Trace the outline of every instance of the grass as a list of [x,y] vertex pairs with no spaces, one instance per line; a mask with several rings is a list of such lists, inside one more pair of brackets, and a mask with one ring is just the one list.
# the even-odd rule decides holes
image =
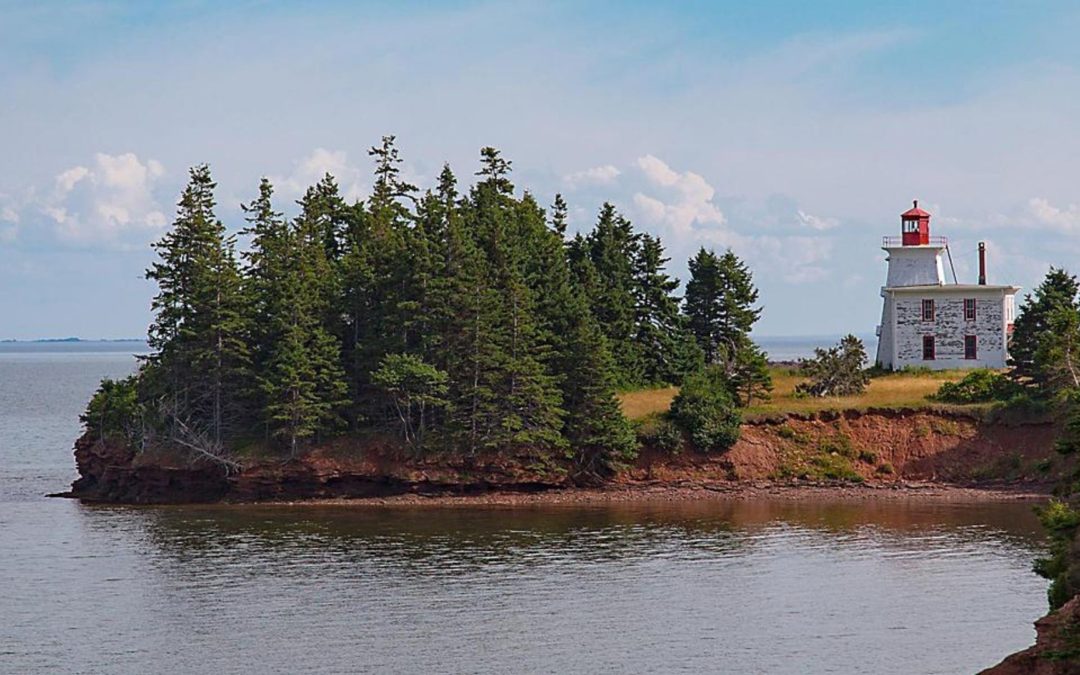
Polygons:
[[819,439],[817,444],[811,447],[801,446],[787,447],[784,451],[783,459],[774,476],[779,479],[789,479],[793,478],[826,481],[836,480],[860,483],[863,479],[855,467],[856,462],[874,463],[878,458],[874,455],[871,462],[868,454],[853,447],[851,439],[843,433],[838,433],[831,437]]
[[[773,368],[772,373],[774,388],[771,401],[753,405],[745,411],[750,415],[793,412],[811,413],[824,410],[914,407],[927,407],[933,405],[926,397],[936,392],[942,383],[961,379],[966,371],[927,371],[901,372],[875,377],[862,395],[843,397],[809,398],[796,396],[794,387],[805,379],[788,368]],[[671,387],[627,392],[620,395],[623,412],[629,419],[639,419],[668,410],[678,388]]]
[[649,389],[622,393],[619,397],[624,415],[628,418],[634,420],[643,419],[652,415],[660,414],[669,410],[671,403],[678,391],[677,386],[658,389]]

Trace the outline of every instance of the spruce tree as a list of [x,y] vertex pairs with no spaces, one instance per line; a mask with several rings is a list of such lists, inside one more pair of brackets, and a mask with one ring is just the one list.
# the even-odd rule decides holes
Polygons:
[[733,359],[738,351],[749,341],[749,334],[761,311],[753,306],[759,297],[752,281],[752,276],[746,264],[729,250],[719,257],[713,252],[702,248],[689,263],[691,277],[687,285],[685,297],[685,311],[689,319],[690,328],[704,352],[707,363],[725,364]]
[[576,473],[579,479],[592,480],[609,476],[619,463],[633,460],[637,447],[635,435],[623,414],[615,392],[616,383],[614,365],[606,340],[591,312],[581,289],[577,288],[568,307],[571,320],[566,330],[566,337],[559,363],[562,378],[563,406],[566,411],[564,434],[569,443]]
[[477,365],[494,377],[495,406],[492,411],[497,416],[486,425],[490,431],[489,444],[503,446],[553,447],[564,443],[558,432],[562,425],[561,395],[555,379],[545,367],[547,348],[537,326],[534,295],[526,282],[524,260],[528,253],[520,234],[522,228],[508,175],[511,165],[493,148],[482,149],[481,181],[472,189],[467,212],[480,239],[480,247],[487,256],[487,276],[495,302],[489,307],[494,312],[488,328],[490,340],[486,363]]
[[644,382],[640,351],[635,341],[635,283],[633,266],[640,243],[629,221],[622,217],[610,203],[605,203],[601,209],[595,229],[585,238],[584,245],[596,274],[596,286],[590,290],[591,310],[605,334],[615,360],[617,381],[620,387],[638,386]]
[[1043,281],[1032,293],[1026,295],[1016,318],[1009,348],[1010,362],[1014,367],[1013,377],[1023,382],[1039,385],[1043,384],[1049,379],[1047,370],[1037,355],[1057,315],[1057,323],[1062,324],[1062,312],[1080,312],[1077,299],[1080,288],[1077,278],[1063,269],[1051,267]]
[[635,330],[634,341],[639,351],[643,382],[647,384],[678,384],[685,375],[699,367],[699,358],[688,330],[686,318],[680,312],[680,299],[674,294],[680,283],[665,272],[665,265],[670,259],[664,256],[664,250],[660,239],[643,233],[634,261]]
[[251,250],[247,253],[250,309],[258,326],[253,332],[256,351],[262,424],[272,437],[280,441],[294,454],[303,442],[334,432],[347,393],[339,343],[322,320],[331,311],[323,294],[328,285],[320,277],[328,268],[325,239],[313,235],[312,223],[319,220],[310,213],[298,219],[291,227],[271,205],[272,187],[265,179],[261,182],[259,198],[244,208],[250,225],[246,231],[251,237]]
[[189,444],[194,436],[220,446],[228,435],[244,425],[246,410],[244,395],[249,375],[244,304],[234,242],[214,213],[215,203],[213,193],[216,186],[206,164],[192,168],[189,182],[181,197],[172,230],[153,246],[161,259],[150,266],[146,277],[158,283],[159,291],[151,305],[155,315],[147,338],[153,354],[148,360],[147,395],[158,399],[174,438],[184,437]]

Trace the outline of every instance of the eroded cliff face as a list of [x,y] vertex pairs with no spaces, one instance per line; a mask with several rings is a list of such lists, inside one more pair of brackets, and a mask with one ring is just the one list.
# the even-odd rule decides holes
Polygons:
[[[763,420],[745,424],[739,442],[725,453],[705,455],[686,450],[673,454],[646,448],[634,465],[625,468],[609,480],[616,485],[738,482],[742,481],[817,482],[833,480],[861,480],[870,482],[923,481],[964,484],[981,484],[1022,481],[1049,485],[1068,468],[1052,449],[1057,428],[1049,423],[1010,425],[983,421],[975,417],[921,410],[830,413]],[[239,470],[165,454],[144,454],[84,437],[77,442],[75,454],[80,477],[73,485],[71,495],[91,502],[148,503],[285,500],[377,497],[409,493],[432,494],[472,494],[495,491],[536,491],[575,486],[570,467],[523,452],[517,456],[444,454],[422,459],[409,458],[398,448],[371,440],[343,439],[316,448],[296,458],[246,459]]]
[[920,409],[908,410],[847,411],[785,416],[743,424],[740,440],[725,453],[705,456],[690,452],[672,456],[665,453],[644,452],[638,466],[628,472],[626,478],[664,480],[723,478],[746,481],[843,478],[878,482],[905,481],[937,481],[947,483],[983,483],[997,481],[1026,481],[1050,483],[1066,471],[1066,461],[1053,451],[1058,428],[1050,422],[1015,424],[987,421],[976,415]]
[[1035,645],[1025,650],[1009,656],[999,664],[983,671],[980,675],[1075,675],[1080,672],[1080,596],[1076,596],[1058,610],[1034,622],[1037,636]]
[[139,454],[112,443],[82,437],[76,444],[75,456],[80,478],[73,483],[70,495],[86,501],[141,504],[233,501],[239,502],[378,497],[408,493],[465,494],[492,491],[532,491],[567,486],[566,474],[526,456],[445,456],[417,461],[404,456],[399,449],[379,444],[345,440],[321,446],[295,458],[246,459],[238,471],[206,460],[194,461],[187,457],[162,453]]

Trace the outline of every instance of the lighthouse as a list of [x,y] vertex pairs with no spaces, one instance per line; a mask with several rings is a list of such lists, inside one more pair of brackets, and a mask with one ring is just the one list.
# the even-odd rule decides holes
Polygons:
[[979,243],[979,276],[976,284],[957,284],[954,272],[952,284],[947,281],[944,266],[946,256],[950,255],[947,239],[930,235],[931,214],[921,209],[915,200],[912,208],[901,214],[901,236],[884,236],[882,247],[887,255],[886,283],[881,289],[883,304],[881,323],[878,327],[877,366],[894,370],[909,367],[925,367],[936,370],[962,368],[1004,368],[1008,359],[1008,344],[1014,319],[1017,285],[987,285],[985,246]]

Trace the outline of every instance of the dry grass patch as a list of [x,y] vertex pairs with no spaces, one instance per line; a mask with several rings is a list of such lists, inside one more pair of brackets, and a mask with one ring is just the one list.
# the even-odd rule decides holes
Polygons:
[[[865,392],[859,396],[811,398],[796,396],[795,386],[806,379],[789,368],[777,368],[772,371],[774,387],[771,402],[751,406],[746,412],[750,414],[800,412],[813,412],[828,410],[930,406],[928,396],[937,392],[942,383],[956,381],[964,377],[965,371],[902,372],[873,378]],[[670,387],[661,389],[650,389],[623,393],[619,396],[624,414],[631,419],[639,419],[668,411],[678,388]]]
[[667,387],[669,388],[643,390],[621,393],[619,397],[623,413],[628,419],[641,419],[654,414],[667,412],[670,408],[671,403],[678,391],[678,387]]
[[774,391],[770,402],[750,407],[747,413],[813,412],[832,409],[863,409],[875,407],[920,407],[932,404],[926,397],[937,392],[942,383],[959,380],[964,376],[964,371],[944,371],[889,374],[873,378],[863,394],[855,396],[812,398],[796,396],[795,388],[804,378],[788,369],[773,370]]

